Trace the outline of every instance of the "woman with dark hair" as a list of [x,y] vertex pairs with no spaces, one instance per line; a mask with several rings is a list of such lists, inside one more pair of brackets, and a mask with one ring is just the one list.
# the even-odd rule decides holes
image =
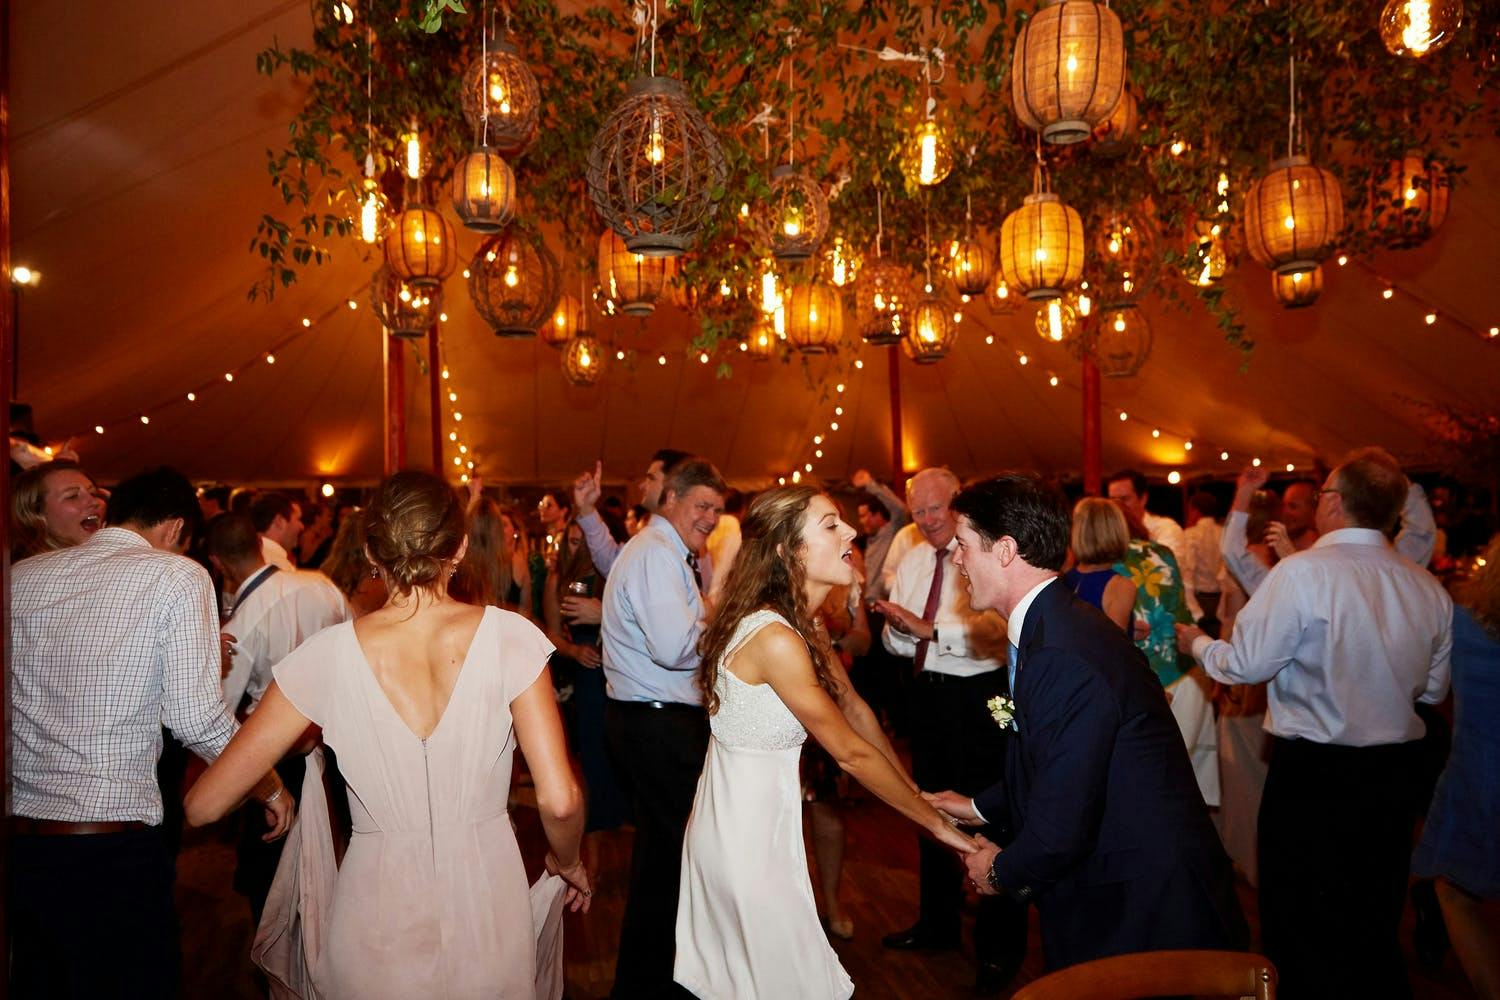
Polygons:
[[70,547],[82,543],[103,526],[105,519],[105,503],[95,483],[75,461],[55,460],[37,465],[16,477],[12,486],[11,521],[13,562],[43,552]]
[[537,970],[536,927],[507,802],[517,744],[527,758],[549,851],[545,868],[567,881],[566,902],[585,910],[593,891],[581,860],[582,796],[573,775],[547,666],[552,647],[537,629],[513,613],[461,604],[446,593],[466,546],[464,508],[447,484],[431,474],[404,471],[381,483],[365,516],[365,551],[390,591],[386,606],[355,622],[324,629],[279,664],[259,708],[186,797],[188,819],[196,825],[214,821],[236,807],[253,783],[315,724],[336,753],[348,788],[354,830],[328,903],[305,911],[327,917],[311,978],[320,995],[332,998],[534,996]]
[[344,595],[356,619],[384,606],[388,596],[385,584],[366,556],[363,540],[364,511],[356,506],[345,509],[327,556],[318,568],[320,572],[329,577]]
[[742,526],[742,546],[724,587],[722,601],[700,640],[700,686],[710,718],[712,737],[685,837],[676,926],[675,980],[700,997],[846,999],[854,987],[820,929],[807,867],[799,800],[798,760],[809,732],[842,768],[892,807],[959,852],[973,853],[976,843],[948,823],[924,799],[900,763],[869,707],[859,698],[814,616],[833,587],[853,583],[851,548],[855,533],[829,498],[809,486],[770,490],[753,501]]

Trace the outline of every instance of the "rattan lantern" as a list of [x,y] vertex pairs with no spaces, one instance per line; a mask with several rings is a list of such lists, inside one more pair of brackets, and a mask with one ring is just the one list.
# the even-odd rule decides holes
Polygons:
[[408,207],[396,218],[384,237],[384,250],[386,263],[397,277],[423,287],[434,286],[453,273],[457,264],[455,229],[436,210],[419,204]]
[[569,340],[563,348],[561,362],[565,377],[573,384],[579,386],[590,386],[596,383],[603,373],[604,353],[602,346],[595,338],[585,332]]
[[503,154],[514,155],[523,151],[533,140],[537,131],[541,101],[536,78],[513,44],[507,41],[502,41],[465,69],[460,97],[463,114],[471,130]]
[[1109,311],[1103,316],[1092,346],[1094,360],[1102,376],[1112,378],[1130,377],[1137,374],[1148,358],[1152,347],[1153,340],[1149,322],[1137,306],[1124,306]]
[[1077,211],[1050,192],[1038,191],[1026,197],[1022,206],[1007,216],[1002,225],[1000,240],[1000,268],[1008,285],[1033,300],[1044,300],[1058,297],[1081,277],[1084,260],[1084,235],[1082,221]]
[[760,314],[753,323],[750,331],[741,344],[741,349],[753,361],[769,361],[779,353],[779,338],[775,329],[773,318],[766,314]]
[[1038,335],[1050,343],[1065,343],[1077,336],[1081,328],[1081,322],[1075,307],[1063,298],[1054,298],[1040,305],[1035,315],[1034,324]]
[[1281,274],[1309,271],[1332,253],[1345,221],[1341,187],[1334,175],[1311,164],[1306,157],[1292,156],[1274,163],[1267,174],[1252,184],[1246,196],[1244,215],[1248,250],[1257,261]]
[[1273,293],[1279,302],[1288,309],[1300,308],[1311,306],[1322,293],[1324,282],[1323,270],[1321,264],[1306,272],[1296,272],[1288,274],[1272,273]]
[[843,335],[843,304],[835,288],[817,280],[792,285],[786,298],[785,325],[786,338],[793,348],[806,355],[822,354],[837,350]]
[[842,289],[853,286],[857,280],[862,266],[862,260],[853,250],[852,246],[841,236],[836,236],[832,246],[825,252],[824,259],[827,279],[836,287]]
[[1463,14],[1463,0],[1389,0],[1382,12],[1379,27],[1381,38],[1388,51],[1395,55],[1421,58],[1444,47],[1453,40],[1462,24]]
[[728,172],[719,141],[680,83],[670,78],[651,76],[634,80],[624,101],[608,117],[593,141],[589,156],[586,180],[594,206],[610,228],[621,235],[630,250],[649,257],[676,256],[687,250],[716,207]]
[[1200,287],[1207,287],[1221,280],[1228,272],[1230,265],[1229,241],[1222,223],[1208,220],[1198,220],[1194,224],[1182,262],[1183,275],[1192,283]]
[[956,240],[950,245],[948,269],[956,289],[967,303],[971,297],[984,295],[994,271],[994,256],[981,241],[966,233],[963,237]]
[[1137,137],[1138,127],[1138,109],[1135,99],[1128,85],[1123,88],[1119,102],[1107,118],[1092,130],[1089,151],[1093,155],[1106,158],[1119,156],[1126,152]]
[[790,164],[783,164],[774,169],[760,229],[763,241],[775,259],[786,262],[805,261],[815,253],[829,225],[829,209],[826,196],[818,183]]
[[1045,141],[1056,144],[1076,143],[1087,138],[1093,128],[1108,118],[1120,102],[1126,78],[1123,32],[1119,19],[1105,5],[1084,0],[1053,0],[1023,27],[1016,40],[1011,68],[1013,103],[1019,119],[1027,127],[1040,132]]
[[454,174],[452,200],[454,209],[464,226],[472,231],[488,234],[500,231],[510,220],[514,212],[516,185],[513,171],[497,151],[487,146],[479,146],[458,164]]
[[953,168],[953,153],[951,144],[942,127],[935,118],[927,117],[913,127],[900,151],[899,165],[908,182],[922,187],[935,186],[947,178]]
[[987,300],[993,312],[1002,316],[1009,315],[1015,312],[1021,297],[1013,291],[1005,280],[1003,272],[997,267],[987,295]]
[[601,289],[610,302],[628,316],[649,316],[678,272],[678,263],[674,258],[653,257],[629,251],[624,240],[607,228],[601,235],[598,247],[597,271]]
[[855,285],[855,319],[859,334],[866,343],[876,346],[887,346],[899,342],[906,330],[909,312],[914,300],[911,277],[907,271],[892,260],[880,258],[877,251],[877,258],[864,269]]
[[1385,244],[1394,249],[1412,248],[1426,241],[1444,223],[1449,207],[1450,183],[1446,167],[1436,160],[1429,160],[1419,152],[1410,152],[1390,163],[1383,177],[1376,178],[1371,195],[1371,223],[1384,237]]
[[385,329],[394,336],[415,338],[421,336],[433,326],[442,310],[443,290],[441,285],[422,287],[399,279],[387,267],[383,266],[372,277],[370,285],[370,304]]
[[501,233],[491,237],[480,245],[470,265],[469,290],[476,309],[499,337],[526,337],[536,335],[540,328],[552,319],[560,295],[558,265],[538,235],[525,231],[513,224]]
[[543,342],[554,348],[561,348],[576,336],[586,332],[587,325],[586,316],[581,302],[575,297],[564,292],[559,298],[550,320],[542,326],[538,333]]
[[912,309],[911,320],[901,341],[903,349],[908,357],[918,364],[931,364],[943,360],[956,342],[959,327],[954,321],[954,312],[951,306],[936,295],[927,295],[920,299]]

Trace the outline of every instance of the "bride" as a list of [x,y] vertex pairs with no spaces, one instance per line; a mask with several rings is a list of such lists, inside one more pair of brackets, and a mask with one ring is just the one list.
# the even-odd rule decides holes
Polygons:
[[676,929],[675,980],[704,1000],[848,998],[854,987],[820,929],[804,848],[798,766],[802,744],[810,732],[840,766],[888,804],[960,853],[973,853],[974,841],[954,828],[921,798],[867,704],[856,694],[814,614],[832,588],[855,580],[850,555],[854,532],[828,497],[808,486],[769,490],[751,504],[742,526],[742,544],[717,611],[700,642],[700,684],[711,719],[712,738],[686,833]]

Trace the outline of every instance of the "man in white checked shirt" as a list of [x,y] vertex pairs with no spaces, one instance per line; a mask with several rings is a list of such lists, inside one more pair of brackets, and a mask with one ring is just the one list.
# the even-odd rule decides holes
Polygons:
[[[178,947],[172,898],[173,866],[159,829],[164,811],[155,775],[163,725],[204,760],[216,759],[236,729],[219,687],[220,646],[212,584],[204,569],[181,555],[200,519],[197,499],[189,483],[175,471],[160,469],[123,481],[111,496],[107,527],[79,546],[35,557],[15,567],[11,609],[13,739],[9,924],[12,934],[11,995],[19,997],[172,997],[177,991]],[[286,834],[293,807],[273,772],[252,793],[266,806],[272,837]]]

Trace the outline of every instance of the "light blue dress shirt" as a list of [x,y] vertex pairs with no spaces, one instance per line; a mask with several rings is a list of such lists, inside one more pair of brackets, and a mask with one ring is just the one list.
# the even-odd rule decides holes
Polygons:
[[621,549],[610,570],[604,591],[602,623],[603,661],[608,697],[625,701],[654,701],[702,704],[695,677],[700,661],[696,648],[704,627],[705,606],[688,560],[689,550],[667,518],[654,515],[645,527]]

